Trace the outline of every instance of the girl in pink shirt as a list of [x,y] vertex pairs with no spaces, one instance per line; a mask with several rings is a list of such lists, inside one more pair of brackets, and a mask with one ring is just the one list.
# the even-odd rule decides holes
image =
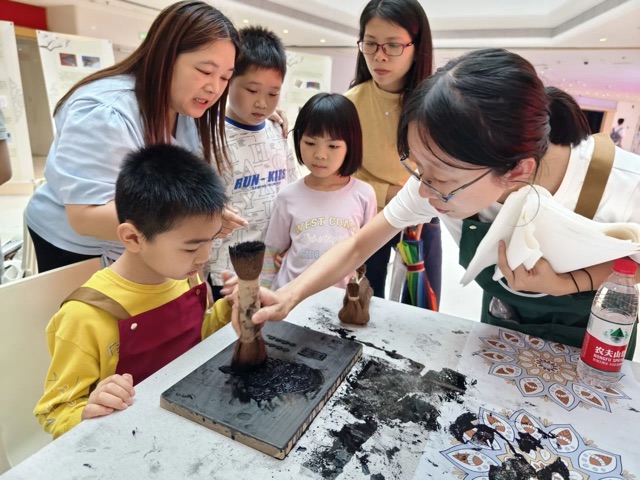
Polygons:
[[[262,277],[263,286],[277,289],[295,278],[333,245],[353,235],[377,213],[375,192],[370,185],[350,176],[362,166],[362,134],[357,111],[351,101],[339,94],[320,93],[311,98],[300,111],[293,130],[296,155],[299,163],[307,167],[309,174],[284,188],[278,194],[271,217],[265,241],[267,248]],[[356,272],[352,272],[335,285],[344,288],[349,279]],[[274,264],[275,256],[285,253],[279,270]]]

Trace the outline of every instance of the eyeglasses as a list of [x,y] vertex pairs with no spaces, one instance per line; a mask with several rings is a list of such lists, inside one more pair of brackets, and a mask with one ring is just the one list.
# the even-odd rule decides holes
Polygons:
[[422,179],[422,175],[418,172],[413,170],[406,162],[410,154],[406,153],[400,159],[401,163],[410,174],[428,188],[442,201],[446,203],[455,195],[461,191],[479,181],[493,171],[489,169],[479,177],[457,188],[448,194],[445,195],[432,186],[430,180],[426,181]]
[[357,43],[359,49],[363,54],[368,55],[374,55],[381,47],[384,54],[390,56],[401,56],[403,53],[405,48],[413,45],[413,41],[405,44],[395,42],[382,44],[378,44],[374,42],[370,41],[359,40]]

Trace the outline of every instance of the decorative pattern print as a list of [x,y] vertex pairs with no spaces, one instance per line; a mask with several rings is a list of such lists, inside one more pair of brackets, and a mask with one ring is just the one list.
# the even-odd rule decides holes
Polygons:
[[622,459],[619,455],[599,449],[591,442],[585,439],[570,425],[553,425],[539,420],[525,410],[499,413],[480,407],[478,417],[471,413],[463,413],[449,427],[449,432],[459,443],[440,453],[455,466],[458,478],[466,480],[481,480],[509,478],[532,478],[566,480],[607,480],[620,479],[633,480],[635,476],[624,470]]
[[608,387],[591,387],[580,383],[577,377],[576,366],[579,356],[579,349],[561,344],[546,341],[542,339],[517,332],[500,329],[497,337],[479,338],[485,349],[473,352],[490,366],[488,374],[505,379],[509,383],[515,385],[524,397],[541,397],[552,401],[567,411],[571,411],[579,405],[590,408],[611,412],[611,405],[622,399],[630,399],[621,389],[619,383]]

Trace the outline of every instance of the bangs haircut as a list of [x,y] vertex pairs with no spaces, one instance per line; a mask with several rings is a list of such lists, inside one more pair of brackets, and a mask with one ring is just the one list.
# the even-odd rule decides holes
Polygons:
[[280,38],[273,32],[265,28],[258,26],[250,26],[240,30],[241,45],[239,50],[239,54],[236,62],[234,76],[241,76],[250,68],[274,70],[278,72],[283,80],[286,74],[287,67],[286,54],[285,50]]
[[416,125],[422,143],[432,150],[434,145],[456,160],[483,168],[492,168],[498,175],[511,171],[522,159],[533,158],[537,164],[546,152],[549,142],[549,109],[548,98],[533,66],[520,56],[502,49],[486,49],[472,52],[450,61],[416,89],[408,98],[400,118],[398,129],[398,152],[403,155],[409,152],[408,129],[410,124]]
[[150,241],[160,234],[173,229],[187,218],[201,216],[210,218],[222,214],[227,199],[224,185],[211,166],[201,158],[181,147],[165,144],[159,144],[128,153],[124,160],[116,183],[115,202],[119,223],[130,222]]
[[338,172],[339,176],[349,176],[356,172],[362,165],[363,145],[361,126],[356,108],[350,100],[339,94],[319,93],[310,98],[301,109],[297,117],[293,131],[295,151],[299,164],[304,165],[300,148],[301,139],[303,135],[315,137],[328,137],[335,140],[344,140],[347,146],[347,154]]

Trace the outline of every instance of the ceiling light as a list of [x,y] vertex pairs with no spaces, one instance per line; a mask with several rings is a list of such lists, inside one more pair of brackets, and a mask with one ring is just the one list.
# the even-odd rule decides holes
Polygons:
[[320,43],[324,43],[327,41],[324,39],[320,39]]
[[283,32],[285,34],[289,33],[289,30],[288,29],[284,29]]
[[607,40],[607,38],[600,38],[600,40],[598,41],[602,42],[606,42]]
[[247,19],[243,19],[243,23],[248,24],[249,22],[249,20]]

